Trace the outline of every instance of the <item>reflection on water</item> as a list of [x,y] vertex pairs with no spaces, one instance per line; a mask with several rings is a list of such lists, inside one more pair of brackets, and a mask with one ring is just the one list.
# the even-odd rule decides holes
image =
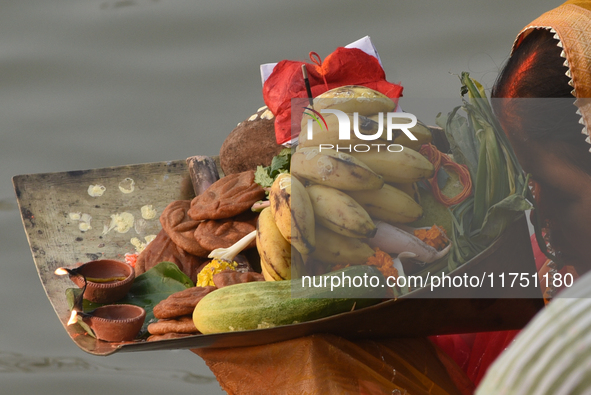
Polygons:
[[167,370],[161,369],[155,370],[112,367],[103,366],[99,364],[91,363],[82,358],[66,357],[30,357],[20,354],[0,351],[0,373],[38,373],[42,374],[51,373],[97,372],[102,373],[116,374],[135,377],[141,376],[148,377],[152,379],[163,379],[176,381],[180,381],[191,384],[210,384],[217,380],[213,377],[208,377],[181,370]]
[[0,211],[8,211],[17,209],[17,206],[13,199],[0,199]]
[[150,3],[155,3],[160,0],[116,0],[114,1],[105,1],[101,2],[100,7],[102,9],[115,8],[119,8],[131,6],[142,5],[146,5]]

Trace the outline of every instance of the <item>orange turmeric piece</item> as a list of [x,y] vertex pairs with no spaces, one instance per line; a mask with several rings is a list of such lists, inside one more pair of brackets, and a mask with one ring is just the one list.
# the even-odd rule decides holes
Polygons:
[[414,231],[414,235],[421,240],[427,244],[433,247],[437,250],[441,250],[448,244],[448,240],[446,236],[445,230],[441,227],[434,224],[430,229],[417,229]]
[[367,265],[371,265],[376,266],[379,271],[387,278],[391,276],[391,277],[398,278],[398,273],[397,269],[393,265],[393,260],[391,256],[387,253],[383,251],[376,247],[376,253],[367,260]]
[[[397,269],[393,265],[393,260],[391,256],[387,253],[377,248],[375,254],[368,258],[366,264],[368,265],[375,266],[386,278],[390,276],[396,278],[398,277],[398,273]],[[350,264],[338,264],[333,266],[331,270],[334,271],[342,269],[351,266]]]

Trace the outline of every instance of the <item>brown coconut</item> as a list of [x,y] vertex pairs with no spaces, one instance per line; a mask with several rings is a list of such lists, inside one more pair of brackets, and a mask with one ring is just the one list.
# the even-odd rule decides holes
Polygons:
[[273,157],[277,155],[283,147],[277,144],[275,135],[274,124],[275,119],[273,115],[266,107],[262,107],[254,114],[239,124],[228,136],[222,145],[220,152],[220,163],[223,171],[226,175],[243,172],[249,170],[256,170],[258,165],[265,166],[269,166]]

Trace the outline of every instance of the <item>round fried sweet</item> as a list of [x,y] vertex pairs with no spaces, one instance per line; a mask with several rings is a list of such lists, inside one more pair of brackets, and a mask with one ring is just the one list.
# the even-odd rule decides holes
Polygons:
[[[180,249],[198,257],[207,258],[210,252],[217,248],[225,248],[229,247],[246,235],[256,229],[256,214],[249,210],[233,218],[217,220],[196,221],[187,216],[187,211],[190,205],[189,201],[174,201],[167,206],[162,213],[160,219],[163,229],[173,242]],[[255,246],[254,242],[246,248],[251,248]]]
[[265,196],[265,192],[263,188],[254,182],[254,170],[233,174],[222,178],[214,183],[204,192],[196,197],[192,200],[187,214],[191,219],[196,221],[221,219],[230,218],[235,216],[250,209],[255,202],[262,200]]
[[191,336],[196,334],[198,333],[169,333],[171,332],[160,335],[152,335],[150,336],[145,340],[150,341],[155,341],[173,339]]
[[163,229],[173,242],[181,249],[197,256],[206,257],[212,251],[204,249],[195,239],[194,234],[200,222],[192,219],[187,214],[191,202],[187,200],[178,200],[170,203],[163,211],[160,217],[160,221]]
[[163,229],[162,229],[154,240],[153,239],[139,255],[135,267],[135,272],[136,276],[141,274],[150,269],[159,263],[165,261],[175,263],[183,273],[187,275],[194,282],[196,283],[197,275],[201,269],[207,262],[207,258],[198,257],[185,251],[175,244]]
[[257,281],[265,281],[264,276],[259,273],[250,271],[248,272],[240,272],[233,270],[225,270],[220,272],[213,275],[213,281],[218,290],[219,289],[224,287],[242,283]]
[[193,322],[192,316],[186,315],[173,319],[161,319],[154,323],[149,324],[147,328],[149,333],[153,335],[163,335],[167,333],[186,333],[190,334],[195,333],[199,333]]
[[[250,212],[246,212],[233,218],[218,220],[211,220],[200,223],[194,233],[194,239],[203,249],[211,251],[218,248],[227,248],[231,246],[249,233],[256,229],[256,214]],[[256,246],[255,240],[246,248],[252,248]]]
[[154,316],[159,319],[169,319],[192,314],[198,302],[207,294],[216,289],[214,286],[207,286],[205,287],[192,287],[175,293],[158,303],[153,310]]

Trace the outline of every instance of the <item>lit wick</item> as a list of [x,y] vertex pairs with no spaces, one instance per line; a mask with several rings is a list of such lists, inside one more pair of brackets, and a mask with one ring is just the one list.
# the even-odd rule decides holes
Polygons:
[[54,272],[54,274],[62,276],[63,275],[70,274],[68,275],[73,275],[77,274],[75,270],[71,269],[64,268],[62,267],[58,267]]
[[70,318],[67,323],[67,326],[69,326],[73,324],[77,323],[77,319],[78,315],[76,310],[74,308],[71,312]]
[[88,314],[83,312],[83,299],[84,293],[87,287],[87,279],[83,274],[79,273],[77,269],[72,269],[60,267],[53,272],[57,275],[61,275],[80,276],[84,279],[84,285],[82,288],[80,293],[76,296],[71,313],[70,318],[67,323],[67,326],[77,323],[77,316],[85,316]]

